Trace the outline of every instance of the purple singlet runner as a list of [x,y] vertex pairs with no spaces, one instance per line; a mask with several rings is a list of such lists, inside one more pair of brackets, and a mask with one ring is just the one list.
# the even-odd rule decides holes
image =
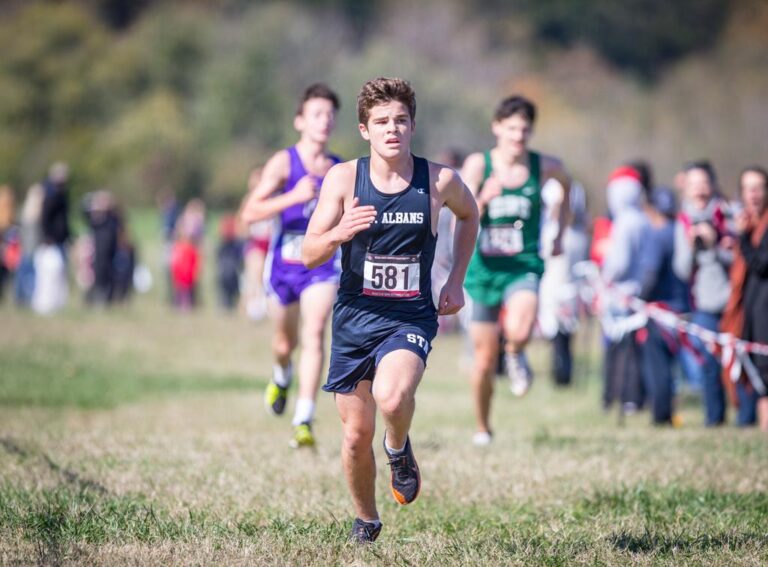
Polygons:
[[[290,206],[279,214],[279,226],[271,243],[269,265],[268,286],[271,292],[277,296],[282,306],[298,301],[303,290],[315,283],[328,282],[338,282],[340,269],[338,258],[335,256],[325,263],[313,269],[306,268],[301,261],[301,248],[310,218],[317,202],[317,197],[307,202]],[[308,174],[295,147],[287,148],[290,158],[290,173],[283,189],[284,193],[292,190],[301,178]],[[341,161],[337,156],[329,155],[334,165]],[[319,187],[323,178],[316,177]]]

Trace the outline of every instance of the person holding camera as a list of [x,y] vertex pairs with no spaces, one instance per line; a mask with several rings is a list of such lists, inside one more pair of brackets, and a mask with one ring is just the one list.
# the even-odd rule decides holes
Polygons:
[[[675,247],[673,259],[673,270],[680,279],[690,284],[692,304],[692,323],[716,332],[730,293],[729,267],[733,261],[734,238],[727,229],[728,203],[718,195],[715,170],[709,161],[703,160],[687,164],[684,169],[682,203],[675,235]],[[725,422],[725,393],[720,377],[720,363],[698,338],[690,337],[695,351],[683,350],[681,356],[687,373],[695,373],[688,378],[702,387],[706,426],[718,426]]]

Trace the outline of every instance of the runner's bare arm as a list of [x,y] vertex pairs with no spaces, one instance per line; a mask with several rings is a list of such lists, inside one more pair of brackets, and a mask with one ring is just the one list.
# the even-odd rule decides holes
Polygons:
[[563,188],[563,197],[559,207],[558,224],[558,233],[553,241],[552,255],[556,256],[562,253],[562,238],[565,230],[570,221],[570,198],[571,178],[564,168],[563,164],[559,159],[549,156],[542,156],[542,166],[543,176],[542,183],[551,178],[556,179]]
[[456,216],[452,256],[453,262],[447,281],[440,294],[438,309],[438,314],[447,315],[456,313],[464,306],[463,284],[469,262],[473,253],[479,226],[479,215],[476,203],[470,190],[455,171],[449,168],[442,168],[437,177],[437,188],[442,197],[445,204]]
[[[489,200],[500,193],[500,187],[488,187],[481,192],[486,167],[484,154],[479,152],[471,154],[466,158],[461,170],[461,175],[462,179],[475,199],[481,217],[484,212]],[[488,181],[492,185],[495,178],[491,177]]]
[[302,247],[302,261],[309,268],[317,267],[330,259],[341,244],[350,240],[359,232],[368,228],[375,220],[376,212],[374,206],[358,206],[358,198],[353,198],[356,169],[356,162],[347,162],[335,166],[326,174],[317,205],[309,223]]
[[273,195],[284,186],[290,171],[290,158],[288,152],[284,150],[273,155],[264,167],[260,181],[247,197],[242,209],[240,216],[242,222],[248,224],[268,219],[297,202],[297,196],[290,192],[278,195]]
[[464,183],[473,196],[478,196],[484,173],[485,165],[485,159],[482,153],[477,152],[466,157],[461,169],[461,177]]

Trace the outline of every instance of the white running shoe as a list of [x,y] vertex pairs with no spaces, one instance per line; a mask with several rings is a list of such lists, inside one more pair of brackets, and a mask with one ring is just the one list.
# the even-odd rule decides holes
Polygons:
[[474,446],[481,447],[485,447],[491,444],[492,440],[492,436],[490,432],[484,431],[479,431],[474,434],[472,438],[472,442]]
[[506,360],[507,372],[510,382],[510,389],[513,394],[518,397],[524,396],[530,388],[533,380],[533,374],[526,357],[524,353],[507,353],[505,358]]

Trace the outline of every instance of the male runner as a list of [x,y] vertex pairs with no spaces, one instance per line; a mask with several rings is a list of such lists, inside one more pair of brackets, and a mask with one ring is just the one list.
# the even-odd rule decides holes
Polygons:
[[[409,83],[401,79],[378,78],[364,84],[357,101],[360,134],[370,145],[370,156],[340,164],[329,170],[303,246],[304,263],[312,268],[332,258],[341,245],[342,271],[338,298],[334,307],[330,370],[325,390],[333,393],[343,426],[342,462],[357,516],[352,529],[351,540],[362,543],[375,541],[381,529],[375,496],[375,463],[372,448],[377,406],[385,424],[384,445],[391,469],[391,490],[399,504],[408,504],[417,497],[421,482],[408,434],[415,406],[415,395],[437,327],[437,314],[455,314],[464,304],[462,285],[478,229],[478,215],[474,200],[454,170],[412,155],[410,146],[414,127],[415,95]],[[430,275],[435,250],[438,213],[445,203],[456,215],[453,268],[441,292],[437,310],[432,299]]]
[[324,331],[336,294],[339,270],[334,257],[330,256],[310,270],[301,262],[301,249],[310,217],[317,202],[318,194],[324,175],[340,159],[327,152],[328,140],[334,128],[339,103],[337,95],[324,84],[314,84],[306,89],[300,101],[293,124],[301,136],[296,145],[276,153],[264,167],[261,180],[248,198],[241,215],[244,223],[252,223],[277,216],[280,224],[273,237],[267,262],[268,310],[274,326],[273,351],[275,361],[273,377],[265,392],[265,406],[274,416],[283,414],[287,401],[287,393],[292,381],[291,355],[300,339],[302,349],[299,364],[299,388],[293,421],[294,435],[290,445],[294,447],[314,446],[315,440],[311,428],[324,357]]
[[490,151],[469,155],[462,170],[462,177],[476,198],[481,217],[481,229],[467,275],[465,287],[473,301],[470,334],[474,349],[472,384],[478,428],[472,441],[477,445],[488,445],[492,439],[489,418],[494,376],[498,358],[499,340],[499,316],[503,306],[506,313],[500,325],[506,341],[506,364],[512,392],[518,396],[525,395],[534,379],[523,351],[531,336],[537,315],[538,289],[544,265],[539,253],[541,214],[541,187],[550,178],[558,179],[565,192],[560,210],[558,231],[553,242],[553,256],[561,254],[561,240],[568,213],[570,180],[558,159],[529,150],[528,143],[531,136],[536,112],[533,103],[519,95],[503,99],[496,110],[491,127],[497,143]]

